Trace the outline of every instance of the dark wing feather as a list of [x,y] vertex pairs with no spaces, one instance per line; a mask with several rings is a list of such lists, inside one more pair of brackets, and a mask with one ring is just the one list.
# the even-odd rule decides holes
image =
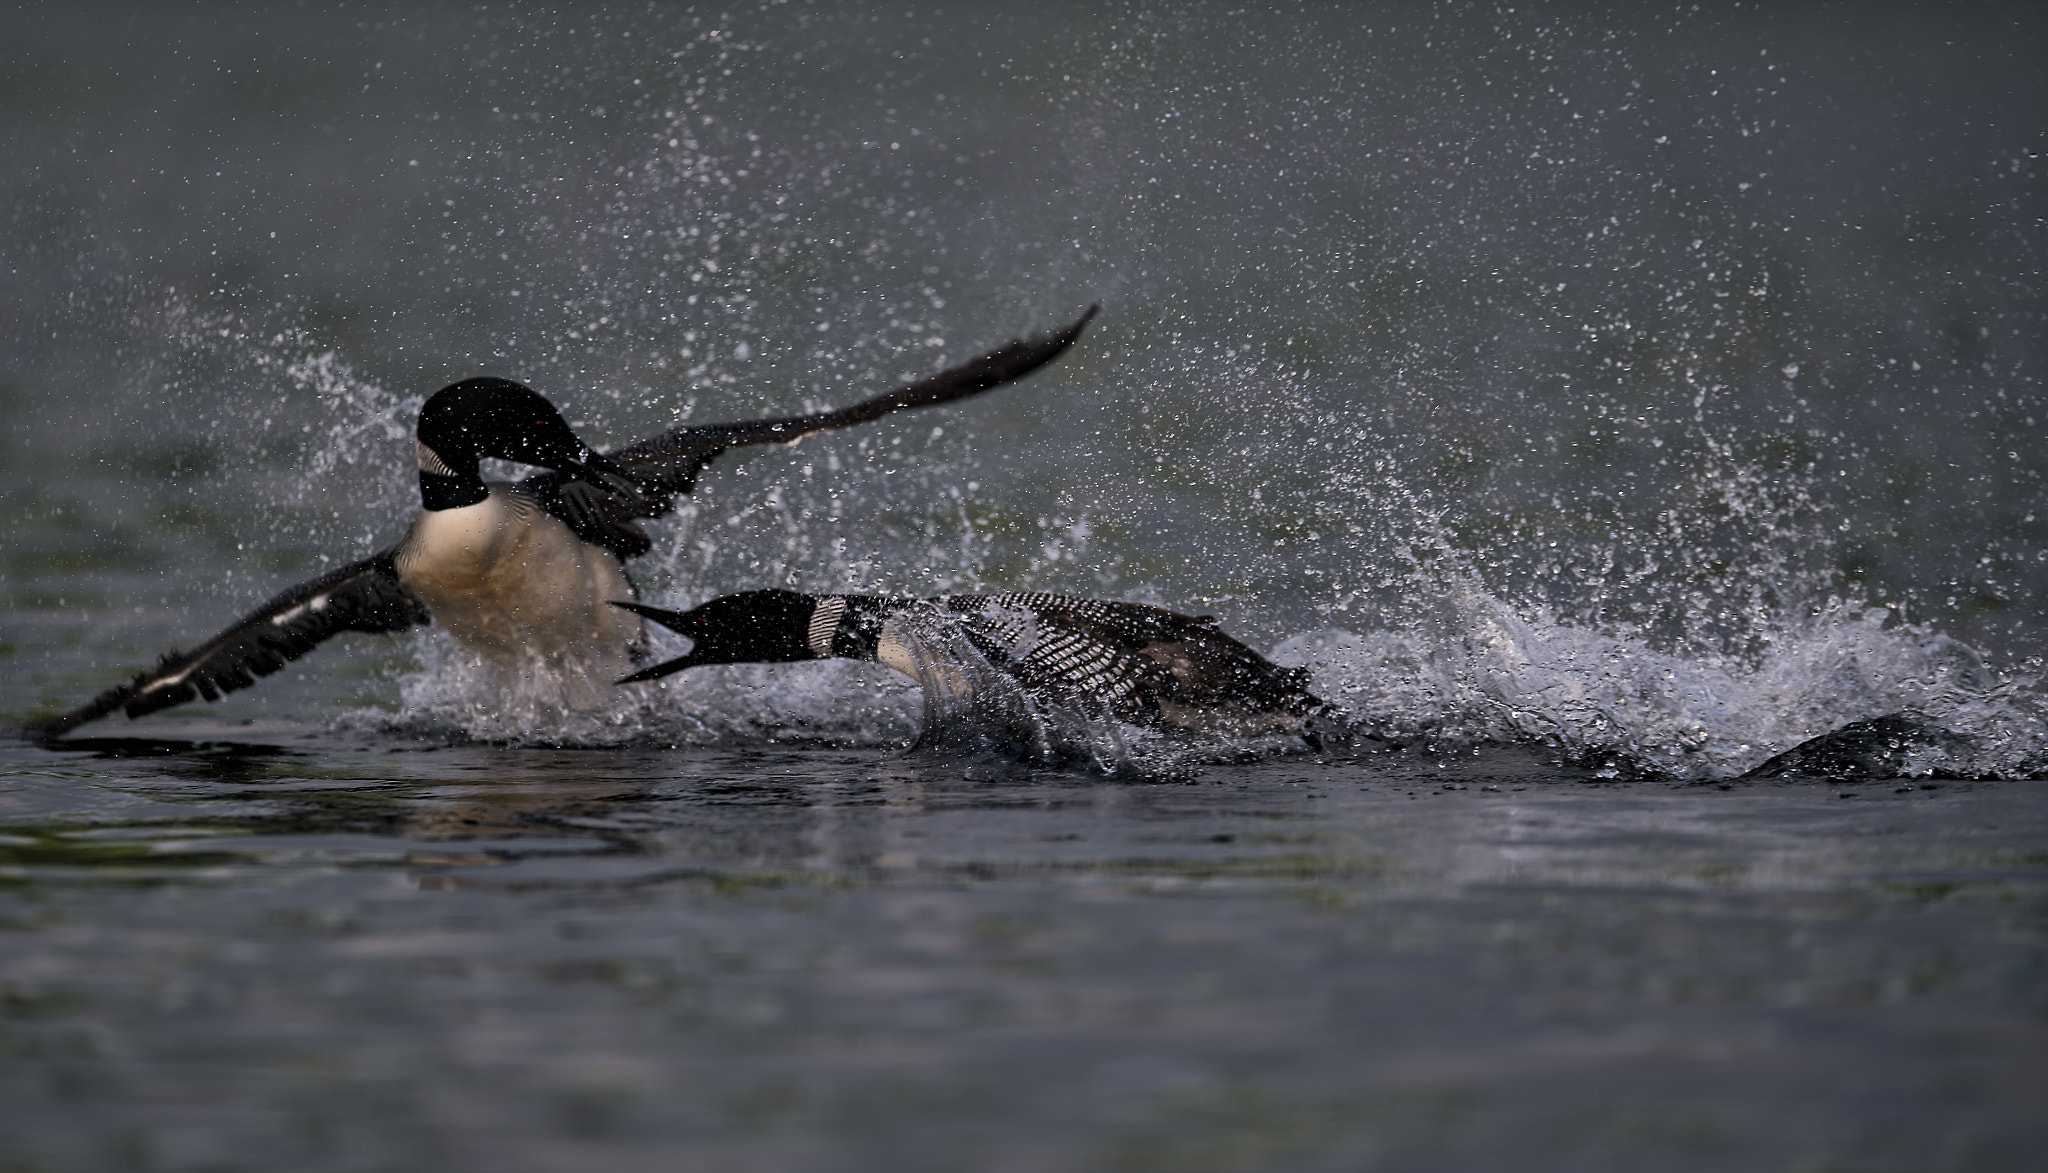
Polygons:
[[1258,712],[1305,716],[1327,707],[1307,690],[1308,671],[1277,666],[1219,629],[1211,617],[1193,617],[1149,605],[1046,594],[1019,593],[987,597],[979,602],[1029,611],[1038,620],[1039,641],[1011,667],[1028,684],[1062,686],[1102,698],[1119,710],[1145,716],[1162,701],[1199,708],[1238,706]]
[[345,631],[386,632],[431,622],[425,606],[399,580],[391,550],[290,588],[192,652],[167,654],[153,670],[139,674],[130,683],[109,690],[85,705],[35,728],[42,737],[52,738],[119,710],[133,718],[203,696],[211,702],[224,693],[245,688],[302,656],[328,638]]
[[817,433],[871,421],[890,413],[959,400],[1021,378],[1059,356],[1072,345],[1100,308],[1092,305],[1079,319],[1060,331],[1018,341],[894,391],[846,407],[789,418],[682,427],[605,455],[623,470],[631,486],[610,479],[603,485],[553,472],[531,476],[519,486],[585,540],[631,558],[649,549],[648,537],[633,520],[663,516],[672,507],[674,495],[689,493],[702,470],[728,448],[771,443],[790,444]]

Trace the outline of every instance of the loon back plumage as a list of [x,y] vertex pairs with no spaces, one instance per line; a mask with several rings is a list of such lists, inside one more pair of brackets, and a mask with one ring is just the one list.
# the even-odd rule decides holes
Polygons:
[[620,683],[657,679],[688,668],[721,663],[776,663],[838,657],[876,661],[918,679],[910,625],[923,615],[952,621],[979,654],[1031,692],[1052,701],[1100,708],[1136,724],[1196,727],[1220,718],[1275,717],[1302,723],[1294,731],[1314,739],[1306,720],[1336,712],[1310,691],[1307,670],[1280,667],[1220,630],[1211,616],[1190,616],[1150,605],[1041,593],[948,596],[932,599],[902,599],[863,595],[812,596],[790,591],[766,590],[723,596],[684,613],[623,601],[614,603],[693,639],[689,654],[626,676]]
[[[156,667],[27,732],[48,739],[119,711],[133,718],[191,700],[245,688],[343,631],[389,632],[439,619],[469,645],[491,654],[560,657],[571,647],[601,644],[587,660],[607,677],[624,668],[637,643],[638,624],[603,605],[620,594],[634,593],[621,564],[652,546],[639,522],[665,515],[715,458],[735,446],[793,443],[816,433],[870,421],[896,411],[948,403],[1020,379],[1069,349],[1098,310],[1094,305],[1064,329],[1010,344],[888,393],[842,408],[781,419],[681,427],[606,454],[585,446],[549,400],[511,379],[474,378],[445,387],[424,403],[415,435],[423,509],[399,544],[281,593],[190,653],[166,655]],[[484,458],[512,460],[546,469],[514,485],[488,485],[478,471]]]

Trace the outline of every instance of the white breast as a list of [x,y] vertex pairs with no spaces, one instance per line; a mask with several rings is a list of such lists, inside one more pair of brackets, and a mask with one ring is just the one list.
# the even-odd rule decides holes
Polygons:
[[616,556],[582,541],[562,522],[544,513],[534,501],[495,484],[484,502],[461,508],[420,512],[396,559],[400,579],[424,602],[434,618],[465,645],[491,659],[510,664],[534,658],[586,675],[618,675],[630,670],[628,648],[640,638],[640,619],[607,603],[636,597]]

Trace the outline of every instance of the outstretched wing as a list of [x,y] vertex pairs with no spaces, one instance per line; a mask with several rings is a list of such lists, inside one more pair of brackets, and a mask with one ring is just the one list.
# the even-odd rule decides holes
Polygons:
[[730,447],[773,443],[790,444],[820,432],[869,422],[889,413],[959,400],[1021,378],[1059,356],[1072,345],[1100,308],[1092,304],[1082,316],[1060,331],[1018,341],[904,387],[847,407],[791,418],[681,427],[606,455],[633,484],[600,484],[550,471],[530,478],[519,486],[586,540],[628,558],[646,552],[650,541],[633,520],[663,516],[673,505],[673,496],[689,492],[702,469]]
[[44,738],[53,738],[119,710],[133,718],[203,696],[209,701],[246,687],[306,654],[321,642],[344,631],[386,632],[431,622],[424,604],[399,581],[392,551],[388,551],[290,588],[192,652],[166,654],[155,669],[137,675],[131,683],[108,690],[87,704],[34,728]]
[[792,443],[820,432],[868,422],[897,411],[935,405],[961,399],[1017,379],[1050,362],[1072,345],[1100,307],[1092,305],[1079,319],[1058,333],[1022,340],[940,372],[924,380],[848,407],[784,419],[683,427],[608,455],[637,479],[675,493],[688,492],[701,469],[727,448],[751,444]]

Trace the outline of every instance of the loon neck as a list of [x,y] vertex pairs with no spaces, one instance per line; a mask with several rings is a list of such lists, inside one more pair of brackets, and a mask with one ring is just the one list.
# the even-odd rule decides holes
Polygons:
[[423,441],[416,438],[415,443],[423,510],[434,511],[461,508],[477,504],[488,498],[488,489],[480,475],[480,462],[474,459],[451,463]]
[[419,476],[422,508],[428,511],[439,511],[466,507],[480,503],[489,497],[488,488],[479,475],[449,475],[421,470]]
[[836,595],[817,598],[815,608],[810,617],[806,634],[808,646],[818,658],[844,658],[873,661],[877,659],[882,626],[892,613],[910,605],[911,601],[867,595]]

